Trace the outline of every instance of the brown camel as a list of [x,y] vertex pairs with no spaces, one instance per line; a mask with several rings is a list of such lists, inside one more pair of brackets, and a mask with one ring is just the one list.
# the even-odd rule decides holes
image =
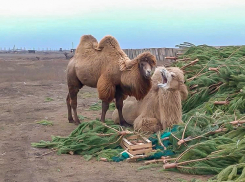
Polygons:
[[[150,91],[144,99],[140,101],[138,101],[131,97],[127,98],[124,102],[123,113],[124,117],[129,124],[134,125],[134,129],[142,131],[155,132],[162,129],[164,130],[168,127],[182,122],[182,109],[181,100],[187,99],[188,91],[184,83],[184,74],[179,68],[175,67],[166,68],[164,67],[157,67],[152,77],[153,85]],[[112,117],[115,123],[119,123],[119,119],[116,109],[113,113]]]
[[[83,35],[81,39],[74,56],[69,62],[67,68],[67,80],[69,91],[67,98],[68,115],[68,119],[70,123],[80,124],[77,114],[77,94],[84,85],[95,88],[97,87],[99,97],[102,101],[102,110],[101,121],[104,122],[106,113],[109,107],[109,103],[115,98],[116,102],[116,107],[118,110],[120,125],[125,125],[127,124],[124,119],[122,113],[123,101],[128,96],[133,96],[138,100],[143,99],[147,94],[151,88],[152,84],[151,76],[152,71],[156,64],[155,56],[148,52],[143,53],[139,55],[134,59],[130,60],[120,47],[119,44],[115,38],[111,36],[106,36],[98,43],[94,37],[90,35]],[[76,120],[73,120],[71,109],[73,110],[74,118]]]

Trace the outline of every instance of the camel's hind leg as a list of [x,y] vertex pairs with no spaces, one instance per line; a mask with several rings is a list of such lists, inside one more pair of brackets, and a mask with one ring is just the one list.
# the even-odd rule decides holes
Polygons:
[[[77,95],[79,91],[79,89],[83,87],[83,85],[79,80],[73,79],[73,82],[68,82],[68,86],[69,90],[69,92],[67,96],[66,103],[67,101],[68,117],[69,123],[71,123],[80,124],[80,120],[78,119],[77,110]],[[73,119],[71,110],[73,110],[74,120]],[[69,84],[69,83],[73,83],[71,84]]]
[[[69,93],[67,97],[69,96],[69,98],[67,98],[67,102],[68,114],[68,119],[70,123],[74,123],[73,122],[78,125],[79,123],[80,125],[80,120],[78,119],[77,110],[77,95],[79,91],[79,89],[78,88],[74,88],[70,89],[69,87]],[[74,117],[74,121],[71,113],[71,108],[72,108]]]
[[68,112],[68,119],[69,123],[75,123],[72,116],[71,105],[70,96],[69,92],[66,99],[66,100]]

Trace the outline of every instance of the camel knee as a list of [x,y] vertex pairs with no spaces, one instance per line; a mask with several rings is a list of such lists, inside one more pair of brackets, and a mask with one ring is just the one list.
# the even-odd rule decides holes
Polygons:
[[141,118],[141,119],[137,121],[136,120],[134,124],[135,130],[138,130],[148,132],[156,132],[162,130],[162,126],[160,122],[155,118]]
[[77,114],[77,99],[76,98],[70,99],[70,104],[73,111],[74,117],[74,122],[71,114],[71,111],[68,110],[69,113],[70,111],[70,114],[68,114],[68,119],[70,123],[74,123],[73,122],[76,124],[80,124],[80,121]]
[[71,107],[74,109],[78,108],[77,107],[77,101],[78,100],[74,99],[70,101]]
[[71,105],[70,101],[70,97],[69,92],[66,99],[66,102],[69,107]]
[[72,108],[76,108],[77,106],[77,95],[79,91],[79,89],[75,88],[71,89],[69,89],[69,93],[67,97],[67,102],[69,102]]
[[72,116],[71,105],[69,92],[66,99],[66,100],[68,112],[68,119],[69,123],[74,123],[74,121]]

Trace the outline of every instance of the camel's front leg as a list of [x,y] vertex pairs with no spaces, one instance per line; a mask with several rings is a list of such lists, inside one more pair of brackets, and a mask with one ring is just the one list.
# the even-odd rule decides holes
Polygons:
[[109,107],[109,104],[113,99],[115,95],[115,87],[110,80],[103,75],[102,74],[98,81],[97,86],[99,97],[102,101],[102,108],[101,121],[104,122],[105,122],[105,119],[106,113]]
[[119,122],[121,126],[129,126],[125,120],[122,114],[123,102],[123,98],[120,96],[121,95],[116,93],[116,107],[118,111],[119,118]]
[[125,120],[122,113],[123,105],[124,95],[121,93],[123,93],[122,89],[118,86],[116,88],[115,98],[116,100],[116,107],[118,111],[119,121],[120,125],[123,126],[130,126]]
[[109,102],[102,101],[102,108],[101,121],[102,122],[103,122],[104,124],[105,120],[106,113],[109,107]]

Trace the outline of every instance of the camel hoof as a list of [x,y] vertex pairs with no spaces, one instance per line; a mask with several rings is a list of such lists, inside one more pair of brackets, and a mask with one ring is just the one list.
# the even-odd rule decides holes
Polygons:
[[72,119],[68,121],[70,122],[68,123],[74,123],[76,122]]
[[79,121],[75,121],[74,124],[77,125],[81,124],[82,123],[78,120]]
[[80,122],[76,122],[73,124],[77,125],[82,124]]
[[130,125],[124,120],[125,121],[120,121],[120,125],[126,127],[130,127],[132,125]]

